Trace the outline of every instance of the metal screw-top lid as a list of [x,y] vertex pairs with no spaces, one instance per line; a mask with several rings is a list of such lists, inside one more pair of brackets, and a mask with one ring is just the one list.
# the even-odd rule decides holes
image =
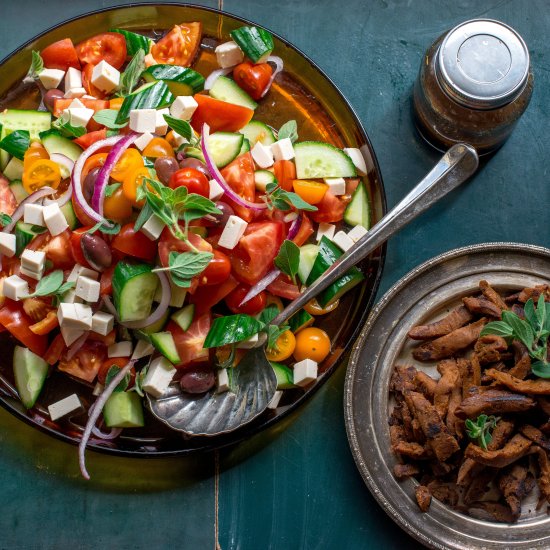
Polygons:
[[521,93],[527,81],[529,70],[529,54],[525,43],[519,34],[510,27],[498,21],[485,19],[466,21],[450,31],[440,46],[436,68],[438,79],[444,90],[456,101],[468,107],[480,109],[493,109],[509,103]]

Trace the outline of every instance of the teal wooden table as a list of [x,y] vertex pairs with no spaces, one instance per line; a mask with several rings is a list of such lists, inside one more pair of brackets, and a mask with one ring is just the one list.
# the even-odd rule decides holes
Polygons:
[[[42,435],[0,410],[0,549],[91,549],[212,548],[250,550],[416,548],[416,543],[401,532],[378,507],[358,475],[346,440],[342,402],[344,371],[343,367],[289,422],[266,435],[260,435],[229,451],[187,459],[155,460],[126,460],[89,453],[89,471],[102,473],[86,483],[79,475],[75,448]],[[252,19],[287,38],[310,56],[333,78],[357,111],[377,151],[390,207],[425,174],[438,156],[416,136],[410,117],[411,90],[424,49],[443,31],[464,20],[480,16],[499,19],[515,27],[528,43],[535,75],[535,89],[531,105],[508,142],[467,185],[444,200],[390,242],[381,293],[414,266],[443,251],[473,243],[505,240],[550,246],[550,178],[547,167],[550,154],[550,47],[548,40],[550,9],[549,1],[411,0],[297,0],[257,1],[219,0],[199,3]],[[26,0],[22,2],[3,2],[0,18],[0,58],[46,27],[93,9],[122,4],[112,0]]]

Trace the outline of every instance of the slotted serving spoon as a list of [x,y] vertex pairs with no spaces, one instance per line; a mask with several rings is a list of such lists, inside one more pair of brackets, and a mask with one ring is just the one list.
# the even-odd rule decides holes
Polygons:
[[[191,436],[215,436],[231,432],[255,419],[266,409],[276,390],[277,383],[274,371],[265,355],[264,346],[259,346],[247,352],[234,372],[235,392],[216,393],[212,392],[201,395],[185,394],[178,386],[171,386],[164,395],[156,399],[148,396],[150,409],[157,418],[172,428]],[[312,299],[342,276],[353,266],[362,260],[407,224],[469,178],[478,167],[478,156],[474,148],[466,144],[456,144],[448,150],[430,172],[413,188],[411,192],[375,225],[351,248],[346,252],[317,280],[292,302],[272,321],[272,325],[281,325]]]

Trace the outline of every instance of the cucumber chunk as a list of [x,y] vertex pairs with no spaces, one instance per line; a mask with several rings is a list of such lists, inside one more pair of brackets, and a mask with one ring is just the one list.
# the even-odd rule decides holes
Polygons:
[[255,63],[261,63],[265,62],[274,49],[273,37],[270,32],[262,28],[251,26],[252,27],[244,26],[230,32],[231,37],[238,45],[248,58]]
[[112,29],[108,32],[115,32],[121,34],[125,37],[127,54],[129,57],[133,57],[137,52],[140,49],[144,50],[145,54],[148,54],[150,50],[153,43],[154,43],[152,39],[143,35],[120,29]]
[[12,157],[7,164],[3,172],[4,176],[11,181],[17,180],[21,180],[23,176],[24,167],[23,165],[23,161],[15,157]]
[[307,244],[300,247],[300,257],[298,271],[298,275],[302,283],[306,284],[307,281],[314,264],[317,256],[319,252],[319,246],[312,244]]
[[254,146],[258,142],[262,143],[263,145],[268,146],[276,142],[275,136],[271,128],[266,124],[257,120],[252,120],[239,131],[249,140],[251,146]]
[[314,322],[314,317],[308,313],[305,309],[301,309],[291,317],[289,318],[288,323],[292,332],[296,333],[305,328],[311,326]]
[[62,206],[60,208],[68,224],[70,229],[73,230],[77,228],[80,224],[80,223],[76,215],[71,201],[69,201]]
[[267,184],[277,182],[274,174],[268,170],[257,170],[254,174],[254,178],[256,189],[261,192],[265,193]]
[[148,82],[163,81],[174,96],[193,95],[203,90],[205,80],[203,76],[199,73],[190,68],[163,64],[158,64],[148,68],[142,73],[142,77]]
[[35,236],[42,233],[46,231],[46,228],[29,224],[19,221],[15,225],[14,233],[16,238],[16,255],[19,256],[25,248],[32,240]]
[[169,332],[159,332],[150,334],[150,340],[152,345],[173,364],[178,364],[181,362],[172,334]]
[[121,321],[127,321],[142,320],[149,316],[159,278],[151,270],[151,266],[144,264],[132,264],[122,261],[120,261],[115,268],[112,281],[114,301]]
[[14,374],[16,387],[22,402],[24,406],[28,409],[33,407],[42,389],[48,373],[49,367],[45,360],[28,349],[20,346],[15,346],[14,350],[13,361]]
[[153,333],[161,332],[168,320],[170,313],[168,309],[163,316],[159,320],[152,324],[137,331],[145,335],[147,340],[149,340],[149,335]]
[[2,126],[2,139],[11,132],[17,130],[25,130],[29,131],[31,140],[35,140],[39,139],[39,134],[44,131],[49,130],[51,126],[51,113],[47,111],[26,110],[12,109],[8,109],[0,114],[0,123]]
[[218,168],[224,167],[235,159],[240,153],[244,137],[241,133],[221,132],[217,132],[210,135],[208,141],[209,149],[212,159]]
[[119,391],[112,394],[105,403],[103,410],[103,416],[107,427],[116,428],[144,427],[144,423],[143,410],[141,397],[135,392],[123,392]]
[[171,318],[175,323],[179,325],[182,330],[187,331],[192,322],[194,316],[195,304],[188,304],[178,311],[173,314]]
[[280,390],[285,389],[289,389],[295,387],[293,380],[293,371],[289,367],[285,365],[280,363],[270,362],[271,365],[275,373],[277,380],[277,389]]
[[351,177],[356,176],[356,169],[351,159],[341,150],[329,144],[320,142],[306,141],[294,145],[297,179],[319,178],[342,177]]
[[[9,187],[18,203],[22,202],[25,198],[29,196],[28,192],[24,188],[20,180],[14,180],[10,183]],[[17,160],[19,159],[14,159]]]
[[137,109],[156,109],[164,107],[171,104],[175,99],[168,87],[162,80],[145,84],[125,97],[116,119],[117,124],[125,123],[129,119],[130,111]]
[[239,155],[240,155],[249,151],[250,151],[250,144],[249,140],[245,137],[243,140],[243,141]]
[[75,163],[82,153],[82,148],[69,139],[64,137],[56,130],[53,129],[40,133],[40,138],[44,147],[49,155],[56,154],[61,154],[69,158]]
[[360,182],[355,191],[350,202],[346,208],[344,215],[344,221],[350,225],[355,226],[360,225],[367,229],[370,227],[370,203],[367,190],[364,184]]
[[257,107],[257,103],[231,79],[225,76],[221,76],[216,79],[209,92],[210,96],[216,99],[237,105],[239,105],[253,110]]

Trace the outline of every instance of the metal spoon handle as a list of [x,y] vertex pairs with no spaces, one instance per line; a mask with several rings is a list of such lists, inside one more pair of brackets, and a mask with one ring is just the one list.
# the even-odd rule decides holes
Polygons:
[[449,149],[429,173],[413,188],[411,192],[375,225],[352,247],[347,251],[318,279],[297,298],[290,303],[279,315],[273,319],[272,324],[279,325],[283,323],[312,299],[342,276],[353,266],[362,260],[416,217],[428,209],[441,198],[457,187],[470,177],[476,170],[478,166],[478,156],[474,148],[467,144],[456,144]]

